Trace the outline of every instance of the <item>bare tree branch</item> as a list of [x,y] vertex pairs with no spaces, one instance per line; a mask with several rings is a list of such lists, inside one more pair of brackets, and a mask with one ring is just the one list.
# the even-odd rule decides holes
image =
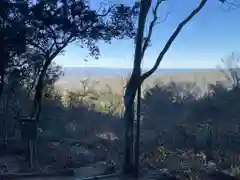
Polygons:
[[[55,45],[58,50],[59,47],[57,42],[57,38],[58,38],[53,28],[49,25],[47,25],[48,30],[49,28],[51,35],[52,33],[54,43],[52,44]],[[52,51],[52,48],[50,48],[50,51]]]
[[148,34],[144,42],[141,55],[141,59],[143,58],[146,50],[150,42],[151,37],[152,35],[153,29],[158,19],[157,12],[158,9],[160,5],[164,0],[157,0],[157,4],[156,5],[153,9],[152,11],[153,15],[153,19],[150,24],[149,26],[148,33]]
[[157,23],[155,24],[160,24],[166,21],[170,13],[171,12],[167,12],[165,18],[163,20],[155,22]]
[[[236,1],[237,0],[235,0],[231,2],[227,0],[220,0],[218,1],[222,2],[222,10],[227,11],[225,12],[230,12],[231,10],[235,10],[239,8],[240,8],[240,4],[237,4]],[[224,5],[226,5],[228,6],[224,6]],[[227,8],[225,9],[224,7],[225,7]]]
[[220,67],[218,67],[221,73],[223,73],[223,74],[228,81],[231,82],[233,87],[238,87],[240,83],[239,68],[239,61],[238,57],[236,57],[235,53],[233,53],[225,59],[223,59],[221,60],[224,65],[224,68]]
[[148,71],[142,75],[141,80],[142,82],[147,78],[154,73],[157,69],[164,56],[176,38],[184,26],[187,25],[194,16],[197,15],[204,6],[206,4],[207,0],[202,0],[198,7],[193,10],[184,20],[180,23],[176,29],[168,40],[164,47],[157,58],[157,59],[153,67]]
[[97,11],[98,15],[96,16],[100,17],[104,17],[108,15],[112,10],[114,7],[114,5],[110,6],[112,7],[109,7],[107,11],[102,14],[99,14],[99,13],[101,6]]
[[235,0],[232,2],[225,0],[219,0],[222,2],[228,5],[233,8],[240,8],[240,4],[237,4],[236,1],[237,0]]
[[30,45],[33,47],[37,48],[43,52],[41,52],[45,57],[45,54],[49,53],[45,50],[47,49],[45,49],[40,45],[34,42],[29,42],[29,46]]

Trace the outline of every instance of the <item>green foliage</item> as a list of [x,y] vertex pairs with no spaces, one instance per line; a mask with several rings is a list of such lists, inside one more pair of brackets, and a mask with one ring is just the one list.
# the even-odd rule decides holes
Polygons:
[[[197,85],[187,85],[171,83],[163,86],[157,85],[152,88],[148,89],[142,99],[143,106],[142,107],[142,143],[141,147],[143,153],[153,152],[142,163],[149,163],[153,166],[164,167],[170,167],[174,160],[176,166],[182,166],[180,162],[184,160],[186,167],[199,167],[204,163],[198,161],[196,156],[194,160],[189,157],[182,158],[182,153],[186,151],[185,149],[196,149],[200,151],[210,150],[216,153],[216,157],[219,161],[219,166],[230,166],[228,164],[236,164],[239,162],[227,156],[233,156],[240,148],[238,144],[239,138],[238,119],[239,115],[238,111],[239,107],[238,98],[240,92],[238,88],[228,90],[224,90],[224,86],[218,85],[211,85],[210,91],[203,96],[195,96],[193,89],[199,89],[192,87]],[[69,138],[85,140],[87,136],[92,143],[99,135],[110,132],[122,139],[123,123],[119,117],[122,111],[123,106],[121,96],[112,91],[110,87],[104,92],[98,92],[90,82],[84,94],[83,91],[69,91],[64,94],[56,90],[52,86],[44,90],[44,94],[49,94],[43,97],[43,106],[40,124],[43,131],[43,139],[62,139]],[[8,97],[8,108],[1,115],[1,120],[6,117],[9,119],[8,127],[15,123],[14,117],[28,114],[32,99],[27,96],[28,92],[20,83],[13,92],[14,96],[10,96],[7,88],[2,101],[3,107],[7,107],[6,100]],[[189,94],[190,98],[187,100],[181,98],[184,93]],[[226,163],[220,162],[222,154],[229,154],[224,156]],[[190,92],[183,88],[180,87],[190,87]],[[176,155],[179,149],[182,151],[180,155]],[[10,80],[9,85],[5,87],[10,88]],[[179,93],[183,90],[184,89],[183,93]]]
[[[138,13],[136,9],[128,6],[107,3],[102,6],[98,10],[92,9],[87,1],[65,0],[67,1],[55,0],[29,1],[21,0],[9,1],[1,1],[1,12],[0,17],[1,25],[0,30],[1,36],[0,43],[5,45],[1,50],[1,55],[4,59],[4,61],[1,60],[0,71],[1,82],[0,91],[1,96],[5,82],[6,70],[13,69],[18,66],[24,76],[25,84],[29,82],[30,90],[34,90],[34,99],[31,116],[38,119],[41,112],[41,102],[44,88],[48,89],[49,84],[53,84],[60,75],[60,68],[52,63],[53,59],[61,53],[62,53],[66,46],[74,42],[80,45],[80,47],[89,49],[90,55],[96,58],[100,56],[100,51],[96,43],[101,40],[105,42],[110,43],[112,39],[122,39],[126,37],[131,38],[135,35],[135,19]],[[96,100],[95,95],[91,97]]]
[[[0,96],[0,135],[7,137],[16,135],[19,130],[17,119],[22,116],[29,116],[32,104],[37,99],[40,107],[42,107],[39,124],[43,131],[43,139],[58,139],[71,138],[93,142],[99,136],[103,137],[113,134],[122,141],[123,127],[122,117],[124,109],[122,94],[117,94],[109,86],[105,92],[99,92],[94,88],[99,82],[93,82],[89,79],[85,79],[78,84],[83,87],[78,91],[68,91],[64,94],[55,89],[54,84],[62,74],[62,68],[52,62],[55,57],[61,53],[68,44],[75,42],[83,48],[87,48],[91,56],[98,58],[101,52],[97,44],[98,40],[109,43],[114,39],[132,38],[135,34],[135,21],[138,14],[138,7],[130,7],[122,5],[115,5],[109,4],[97,10],[91,8],[87,1],[62,0],[39,0],[35,1],[15,0],[10,1],[2,0],[0,4],[0,44],[4,44],[0,52],[1,59],[0,70],[1,83]],[[172,82],[165,85],[159,84],[147,90],[141,100],[142,104],[141,124],[142,132],[143,151],[152,151],[153,164],[163,163],[178,149],[193,149],[197,151],[211,151],[216,152],[219,161],[221,152],[230,155],[239,152],[240,148],[239,144],[239,110],[240,106],[239,99],[240,91],[239,86],[238,67],[228,67],[229,74],[228,79],[232,81],[232,89],[227,89],[221,82],[214,85],[209,85],[209,92],[203,95],[195,83],[183,83],[179,84]],[[158,58],[156,66],[162,60],[163,56]],[[237,164],[238,162],[227,160],[232,164]],[[133,78],[133,88],[137,87]],[[191,150],[185,157],[192,154]],[[168,51],[163,49],[163,54]]]
[[98,57],[99,53],[99,49],[95,43],[99,40],[103,40],[107,42],[110,42],[112,38],[116,38],[133,37],[135,29],[133,21],[132,21],[136,14],[130,7],[119,5],[106,6],[97,11],[91,9],[87,1],[81,1],[67,0],[65,4],[58,0],[46,0],[42,1],[38,1],[31,6],[31,20],[30,22],[31,26],[39,30],[34,32],[37,38],[33,40],[31,44],[38,51],[49,57],[54,57],[60,53],[69,43],[76,41],[83,47],[87,47],[90,51],[91,56]]
[[0,6],[1,7],[0,14],[0,21],[1,27],[0,25],[1,39],[1,44],[4,44],[4,47],[1,46],[2,51],[9,54],[10,57],[14,57],[16,54],[20,54],[24,52],[25,52],[27,38],[26,36],[27,28],[25,24],[25,20],[27,13],[27,3],[24,1],[10,1],[2,0]]
[[26,51],[27,42],[28,42],[30,36],[32,35],[30,31],[28,31],[28,27],[26,25],[26,18],[28,13],[27,2],[25,1],[20,1],[16,0],[10,1],[4,0],[0,2],[0,45],[1,43],[0,54],[1,59],[0,62],[0,98],[1,96],[4,88],[6,72],[15,59],[17,59],[19,55],[20,55]]

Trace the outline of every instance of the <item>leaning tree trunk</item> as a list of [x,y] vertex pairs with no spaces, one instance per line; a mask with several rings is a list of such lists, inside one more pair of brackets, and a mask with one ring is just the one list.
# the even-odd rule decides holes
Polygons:
[[[42,104],[42,93],[44,86],[44,81],[46,73],[48,68],[51,63],[51,59],[47,59],[42,69],[39,74],[39,76],[36,83],[35,92],[33,103],[33,105],[31,113],[31,118],[36,120],[37,126],[37,127],[39,126],[40,116]],[[31,146],[33,154],[33,158],[34,166],[38,165],[37,164],[37,157],[38,145],[37,147],[38,138],[36,141],[32,142]],[[38,129],[37,130],[38,132]]]
[[38,78],[37,81],[37,83],[35,88],[35,92],[33,105],[31,115],[31,117],[35,119],[39,122],[40,115],[41,111],[42,93],[43,88],[44,74],[46,73],[41,73]]
[[[37,124],[37,128],[39,124],[40,113],[41,113],[42,93],[43,86],[44,74],[46,73],[42,73],[42,71],[37,80],[37,83],[35,89],[35,93],[34,97],[32,110],[31,114],[31,118],[35,120]],[[38,147],[37,146],[37,140],[38,142],[37,138],[36,140],[28,142],[29,150],[28,154],[32,153],[32,155],[30,159],[29,159],[33,164],[34,167],[38,166],[37,165],[37,151]],[[38,129],[35,130],[38,131]]]
[[124,99],[125,111],[124,115],[125,127],[125,156],[123,170],[125,175],[130,175],[133,173],[134,169],[134,158],[133,160],[134,154],[133,150],[134,144],[133,130],[134,124],[134,102],[138,85],[137,78],[134,74],[134,70],[132,74],[132,75],[127,85],[125,94]]
[[135,171],[134,169],[135,175],[135,177],[138,177],[139,173],[139,165],[140,149],[140,130],[141,114],[141,83],[138,88],[137,95],[137,101],[136,118],[136,133],[135,137],[134,152],[135,153],[134,155]]
[[44,67],[40,70],[39,75],[36,81],[35,92],[33,105],[31,113],[31,117],[36,119],[39,122],[40,115],[41,111],[42,97],[42,93],[44,86],[44,82],[45,76],[47,72],[47,70],[50,65],[52,61],[50,58],[48,59],[47,59],[43,66]]
[[138,168],[135,163],[134,142],[133,134],[134,124],[134,102],[136,94],[137,91],[141,84],[141,74],[142,50],[143,40],[144,34],[144,30],[146,19],[146,17],[148,13],[148,11],[151,6],[152,0],[144,0],[146,1],[141,1],[140,6],[140,12],[138,21],[138,25],[136,37],[135,42],[136,46],[135,47],[134,61],[134,65],[132,73],[130,79],[127,84],[124,98],[125,110],[124,118],[125,122],[125,154],[124,171],[125,175],[128,175],[137,177],[138,171],[135,169]]

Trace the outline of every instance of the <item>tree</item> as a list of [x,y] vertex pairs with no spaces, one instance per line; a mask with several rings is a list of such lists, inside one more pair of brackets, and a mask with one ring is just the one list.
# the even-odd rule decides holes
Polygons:
[[[22,84],[27,91],[28,89],[29,96],[32,96],[34,92],[33,93],[35,83],[37,79],[39,73],[40,73],[43,61],[43,59],[42,55],[37,52],[28,49],[28,51],[19,56],[16,61],[13,61],[10,65],[11,69],[10,72],[17,68],[19,72],[20,72],[19,77],[22,82]],[[46,87],[48,88],[54,85],[54,83],[58,80],[61,75],[63,75],[62,67],[56,64],[57,63],[52,63],[49,67],[47,71],[46,76],[44,80],[44,86],[48,86]]]
[[[31,32],[32,38],[27,45],[27,49],[31,58],[35,57],[39,60],[34,63],[36,72],[37,72],[34,87],[34,91],[35,89],[33,104],[30,116],[38,122],[39,122],[43,92],[48,71],[54,58],[63,52],[64,48],[69,44],[74,42],[78,43],[81,47],[87,47],[90,51],[90,55],[96,58],[101,54],[96,43],[100,40],[110,43],[113,38],[120,39],[127,37],[133,37],[135,32],[134,24],[133,20],[137,13],[133,8],[122,5],[111,5],[108,7],[101,7],[97,10],[92,10],[87,1],[81,0],[42,0],[40,1],[28,1],[28,13],[26,26],[31,27]],[[34,145],[36,149],[36,144]]]
[[1,76],[0,85],[0,97],[1,95],[4,87],[5,79],[7,73],[7,69],[12,60],[16,58],[19,55],[25,52],[28,39],[31,35],[29,33],[27,38],[26,34],[28,30],[26,26],[26,17],[28,13],[28,7],[26,1],[21,1],[15,0],[11,1],[3,0],[0,3],[0,58],[0,78]]
[[[39,121],[39,117],[41,110],[41,101],[43,94],[42,92],[47,81],[46,81],[53,59],[62,52],[67,45],[74,42],[78,43],[82,47],[87,47],[90,51],[90,55],[96,58],[101,54],[96,43],[100,40],[110,43],[113,38],[120,39],[127,37],[133,37],[135,33],[134,18],[138,12],[134,9],[123,5],[110,5],[102,6],[97,10],[91,9],[87,1],[83,0],[55,0],[27,1],[23,0],[5,1],[1,2],[1,39],[0,43],[6,45],[3,49],[1,45],[1,92],[5,79],[5,73],[9,64],[20,66],[22,71],[28,68],[29,72],[29,82],[34,81],[34,86],[35,92],[31,117]],[[15,57],[21,55],[21,58]]]
[[[133,161],[133,148],[134,150],[133,143],[133,132],[134,110],[134,101],[136,94],[137,90],[141,85],[144,81],[144,80],[150,76],[156,71],[164,56],[171,46],[174,41],[177,37],[181,31],[193,18],[195,16],[200,12],[207,2],[207,0],[201,0],[200,4],[181,22],[179,24],[173,33],[169,38],[167,42],[163,48],[160,52],[152,68],[148,71],[141,75],[141,65],[144,54],[146,50],[149,45],[154,26],[156,25],[158,18],[157,12],[160,6],[165,0],[157,0],[156,4],[153,9],[153,19],[150,24],[148,28],[148,33],[145,39],[144,36],[144,32],[146,17],[149,12],[150,8],[152,4],[152,0],[143,0],[135,4],[140,8],[138,20],[138,27],[136,37],[136,41],[133,70],[130,78],[127,85],[124,97],[125,112],[124,117],[126,125],[125,136],[126,143],[125,152],[125,159],[123,168],[126,174],[130,174],[132,170],[134,162]],[[135,164],[135,174],[139,174],[136,172],[138,164]],[[134,155],[138,157],[138,154]]]
[[222,62],[224,66],[224,68],[219,67],[220,71],[223,73],[226,78],[231,84],[232,88],[238,88],[240,84],[239,64],[239,56],[235,53],[230,53],[232,54],[222,60]]
[[43,85],[43,83],[47,70],[54,58],[62,52],[69,43],[77,42],[82,47],[87,47],[90,51],[90,55],[91,55],[97,58],[100,53],[96,42],[100,40],[110,43],[113,38],[121,39],[125,37],[133,37],[134,33],[134,26],[133,19],[137,12],[132,8],[121,5],[112,5],[109,7],[102,7],[97,10],[92,10],[86,1],[64,0],[66,1],[56,0],[45,0],[43,1],[39,1],[35,4],[32,4],[31,9],[32,14],[31,17],[30,25],[36,29],[35,34],[35,40],[31,42],[29,48],[33,49],[39,53],[42,57],[43,61],[35,86],[35,95],[33,109],[31,115],[37,119],[39,119]]

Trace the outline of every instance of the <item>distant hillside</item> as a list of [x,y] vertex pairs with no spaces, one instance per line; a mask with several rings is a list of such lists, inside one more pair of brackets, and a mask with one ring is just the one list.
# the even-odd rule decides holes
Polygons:
[[[89,67],[66,67],[68,68],[64,68],[65,76],[66,77],[74,76],[78,75],[87,76],[103,76],[107,77],[112,76],[122,76],[120,75],[126,76],[130,74],[132,70],[131,68],[107,68]],[[206,71],[217,70],[215,69],[205,69],[181,68],[174,68],[172,69],[159,69],[153,74],[158,75],[164,75],[168,74],[184,72],[189,72],[204,71],[208,70]],[[147,70],[142,70],[145,71]]]
[[[107,84],[112,88],[117,91],[121,90],[124,82],[123,82],[130,73],[132,69],[122,69],[100,68],[64,68],[64,76],[60,78],[60,79],[56,84],[57,87],[66,89],[77,89],[81,88],[80,80],[90,76],[90,80],[99,81],[97,86],[98,90],[105,90]],[[150,86],[155,83],[158,82],[166,83],[171,81],[180,82],[195,82],[202,88],[206,90],[207,84],[213,83],[213,85],[217,81],[226,81],[225,77],[219,70],[215,69],[160,69],[145,82],[144,86]]]

